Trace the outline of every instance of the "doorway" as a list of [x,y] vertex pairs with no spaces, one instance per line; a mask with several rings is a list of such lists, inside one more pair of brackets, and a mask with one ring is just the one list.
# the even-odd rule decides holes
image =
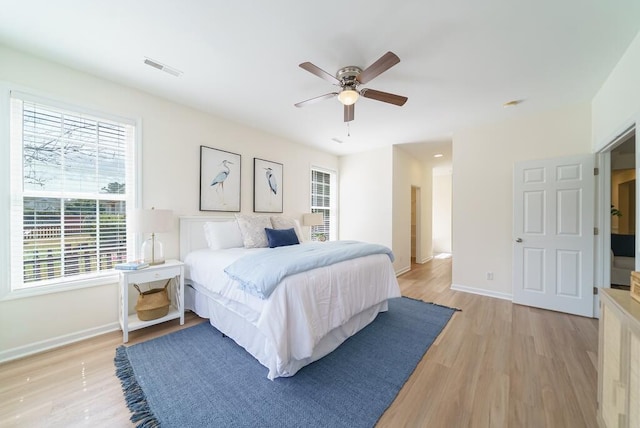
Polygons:
[[610,182],[610,230],[609,234],[610,240],[610,279],[609,284],[613,288],[629,289],[631,272],[635,270],[636,258],[636,163],[635,129],[631,129],[615,142],[610,151],[610,173],[608,177]]

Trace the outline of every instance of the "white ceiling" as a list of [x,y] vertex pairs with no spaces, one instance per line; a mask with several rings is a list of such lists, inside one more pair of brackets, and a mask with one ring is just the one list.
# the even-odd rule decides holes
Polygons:
[[[339,155],[395,144],[413,143],[405,147],[417,156],[430,157],[436,152],[446,152],[449,160],[451,135],[459,129],[590,100],[640,29],[640,0],[422,0],[416,1],[354,0],[311,2],[304,1],[134,0],[85,1],[57,0],[0,0],[0,43],[278,135]],[[365,98],[358,100],[349,132],[342,120],[342,107],[335,98],[298,109],[294,103],[336,90],[331,84],[297,67],[306,60],[332,74],[347,64],[365,68],[389,50],[399,55],[401,62],[364,86],[409,97],[403,108]],[[184,72],[177,78],[143,64],[145,56]],[[518,107],[503,108],[502,104],[511,100],[524,100]]]

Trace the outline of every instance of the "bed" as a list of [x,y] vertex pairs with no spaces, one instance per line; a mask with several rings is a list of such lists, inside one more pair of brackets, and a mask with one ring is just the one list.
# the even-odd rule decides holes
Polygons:
[[390,255],[376,253],[285,276],[268,296],[260,296],[244,287],[244,283],[227,275],[225,271],[245,256],[277,250],[296,251],[324,244],[306,242],[286,248],[245,248],[247,231],[238,225],[246,219],[265,221],[270,218],[275,229],[283,229],[292,224],[297,236],[303,238],[300,228],[296,221],[279,216],[197,217],[180,217],[180,258],[185,264],[185,308],[209,320],[212,325],[245,349],[268,369],[268,379],[292,376],[303,367],[323,357],[338,347],[341,343],[373,321],[378,313],[388,310],[388,298],[401,297]]

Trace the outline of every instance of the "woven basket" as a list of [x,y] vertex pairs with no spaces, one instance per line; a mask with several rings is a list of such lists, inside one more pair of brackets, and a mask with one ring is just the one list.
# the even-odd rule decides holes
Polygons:
[[143,321],[147,321],[157,319],[166,316],[169,311],[170,302],[167,290],[170,281],[169,279],[163,288],[155,288],[142,292],[136,283],[134,286],[139,293],[139,294],[135,308],[139,319]]

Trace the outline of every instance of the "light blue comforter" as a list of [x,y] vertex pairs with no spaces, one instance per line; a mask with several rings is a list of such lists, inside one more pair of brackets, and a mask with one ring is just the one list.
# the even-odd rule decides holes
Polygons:
[[254,254],[247,255],[237,260],[225,268],[225,272],[233,279],[239,282],[242,289],[262,299],[268,298],[281,280],[288,276],[316,268],[331,265],[343,261],[374,254],[387,254],[392,262],[395,257],[390,249],[382,245],[351,241],[331,241],[324,243],[309,243],[273,248]]

